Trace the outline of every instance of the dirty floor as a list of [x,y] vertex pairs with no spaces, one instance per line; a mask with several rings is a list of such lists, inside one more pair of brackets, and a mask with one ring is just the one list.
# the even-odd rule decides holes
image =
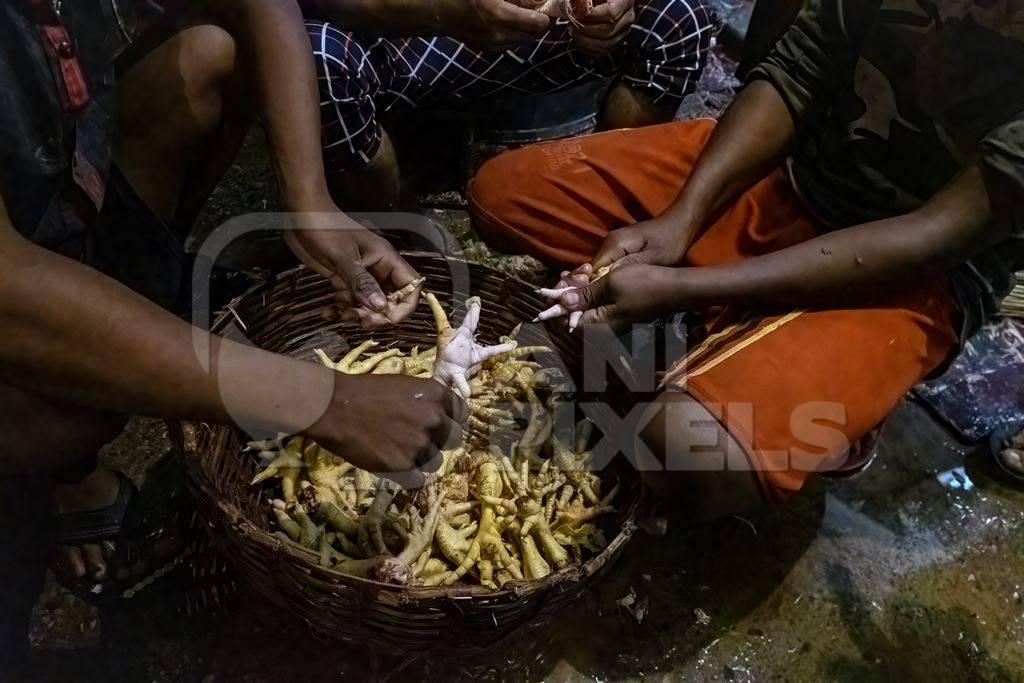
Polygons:
[[[137,608],[99,616],[55,590],[40,604],[36,638],[40,680],[87,681],[121,680],[190,681],[366,680],[382,676],[393,680],[596,681],[758,681],[771,680],[818,681],[1021,681],[1024,667],[1024,495],[996,482],[984,452],[961,445],[919,405],[908,401],[889,422],[875,464],[856,480],[823,483],[762,518],[734,518],[707,525],[667,518],[663,535],[640,534],[605,581],[549,624],[504,645],[489,655],[465,660],[400,662],[371,658],[364,648],[318,642],[300,623],[242,590],[229,614],[219,616],[213,603],[190,618],[174,611],[171,590]],[[114,464],[136,454],[139,442],[163,444],[161,423],[140,420],[105,455]]]
[[[371,657],[364,648],[324,643],[312,637],[304,624],[264,604],[240,586],[234,598],[221,601],[205,594],[190,616],[182,613],[179,587],[172,583],[134,608],[100,615],[51,585],[39,605],[33,634],[39,680],[83,681],[362,680],[390,676],[393,680],[598,681],[666,680],[733,681],[1024,681],[1024,494],[997,483],[983,449],[961,444],[919,404],[907,401],[888,423],[875,465],[854,480],[822,483],[762,518],[733,518],[709,524],[666,518],[662,535],[639,534],[606,580],[550,623],[503,645],[489,655],[465,660],[398,662]],[[141,480],[156,468],[170,476],[176,469],[162,422],[137,419],[103,457]],[[207,223],[246,211],[266,209],[273,185],[261,161],[248,147],[229,182],[212,197]],[[450,229],[467,255],[521,276],[538,277],[537,263],[494,256],[469,232],[458,194],[435,197],[427,213]],[[721,106],[722,93],[706,88],[690,101],[690,113],[705,113]]]

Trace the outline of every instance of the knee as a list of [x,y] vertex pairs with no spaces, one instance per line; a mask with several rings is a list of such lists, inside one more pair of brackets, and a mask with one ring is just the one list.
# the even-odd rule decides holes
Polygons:
[[512,168],[515,162],[512,158],[516,152],[507,152],[491,159],[484,163],[475,175],[472,181],[469,194],[469,201],[474,218],[480,215],[486,218],[502,214],[502,205],[508,200],[505,191],[509,187],[508,183],[515,183]]
[[681,474],[680,480],[707,468],[707,464],[701,464],[696,454],[719,449],[721,437],[719,424],[711,413],[700,403],[685,393],[677,391],[660,393],[648,408],[644,427],[639,431],[637,447],[646,449],[657,463],[656,473]]
[[637,32],[643,34],[643,47],[647,50],[660,50],[663,60],[672,61],[668,57],[691,49],[698,44],[707,47],[710,43],[713,22],[706,3],[696,0],[638,0],[636,4],[636,18],[633,24],[649,30],[646,31],[633,31],[634,45]]
[[235,76],[237,67],[237,48],[236,41],[230,33],[220,27],[210,24],[205,24],[188,28],[179,34],[178,38],[181,42],[181,71],[186,93],[192,98],[204,96],[221,89],[225,83]]
[[694,89],[704,67],[711,40],[713,23],[706,5],[695,0],[638,0],[636,7],[636,17],[633,28],[626,37],[626,52],[632,56],[632,61],[644,64],[638,73],[633,75],[640,81],[661,78],[663,87],[674,87],[689,91]]
[[[11,446],[11,455],[0,469],[2,473],[62,473],[94,460],[97,451],[118,437],[127,423],[127,416],[84,409],[51,401],[18,391],[16,404],[5,401],[9,414],[0,420]],[[13,394],[0,387],[0,394],[9,399]]]
[[321,92],[321,99],[346,108],[368,106],[380,85],[378,75],[373,66],[370,55],[356,36],[329,23],[310,21],[305,24],[316,66],[318,84]]
[[517,222],[515,217],[520,210],[521,199],[528,194],[523,180],[532,177],[535,181],[539,177],[534,149],[528,147],[502,154],[488,161],[479,169],[472,182],[469,195],[470,211],[474,226],[482,239],[491,244],[500,243],[509,226]]

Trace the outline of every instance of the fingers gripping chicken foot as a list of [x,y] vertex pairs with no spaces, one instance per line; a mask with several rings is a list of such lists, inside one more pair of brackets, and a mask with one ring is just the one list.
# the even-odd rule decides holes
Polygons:
[[[533,322],[540,322],[569,315],[569,326],[570,332],[575,330],[582,317],[582,311],[569,312],[561,303],[557,303],[536,316]],[[552,299],[560,299],[564,294],[578,288],[573,286],[558,288],[540,288],[535,291],[542,296]],[[590,284],[605,276],[611,270],[611,266],[604,266],[596,271],[594,275],[590,280]]]
[[387,295],[387,300],[390,307],[394,307],[407,297],[413,294],[425,281],[426,277],[419,277],[410,282],[402,288]]

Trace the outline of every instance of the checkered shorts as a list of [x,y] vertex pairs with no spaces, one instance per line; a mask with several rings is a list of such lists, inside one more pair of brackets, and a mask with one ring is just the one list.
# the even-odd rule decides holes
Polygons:
[[321,101],[322,135],[328,174],[362,167],[376,154],[382,139],[376,113],[399,107],[425,108],[446,104],[463,104],[505,92],[544,94],[563,90],[595,78],[615,76],[666,108],[674,108],[694,89],[704,67],[711,34],[711,20],[704,0],[635,0],[636,20],[616,56],[593,60],[583,55],[574,45],[568,21],[560,20],[539,40],[495,54],[481,54],[452,37],[367,38],[320,21],[306,22],[316,60]]

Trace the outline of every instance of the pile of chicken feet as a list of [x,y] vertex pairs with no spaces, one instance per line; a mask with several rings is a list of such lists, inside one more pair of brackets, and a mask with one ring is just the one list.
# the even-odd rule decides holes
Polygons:
[[552,432],[559,399],[552,372],[529,358],[551,352],[547,347],[519,347],[514,339],[518,329],[496,346],[479,346],[474,337],[480,314],[480,299],[470,298],[462,325],[454,329],[435,295],[427,294],[437,330],[437,347],[405,353],[395,348],[373,353],[375,342],[364,342],[335,362],[321,350],[315,351],[325,365],[346,373],[404,374],[438,379],[467,399],[471,413],[462,445],[442,453],[442,464],[419,491],[404,491],[392,482],[358,468],[301,436],[248,444],[266,464],[251,484],[265,486],[280,538],[318,553],[320,564],[349,575],[407,585],[446,586],[457,582],[497,589],[512,581],[540,579],[555,570],[583,562],[586,553],[598,553],[606,542],[594,520],[615,510],[612,504],[617,487],[602,495],[600,478],[590,470],[588,448],[593,424],[581,422],[573,444],[565,445]]

